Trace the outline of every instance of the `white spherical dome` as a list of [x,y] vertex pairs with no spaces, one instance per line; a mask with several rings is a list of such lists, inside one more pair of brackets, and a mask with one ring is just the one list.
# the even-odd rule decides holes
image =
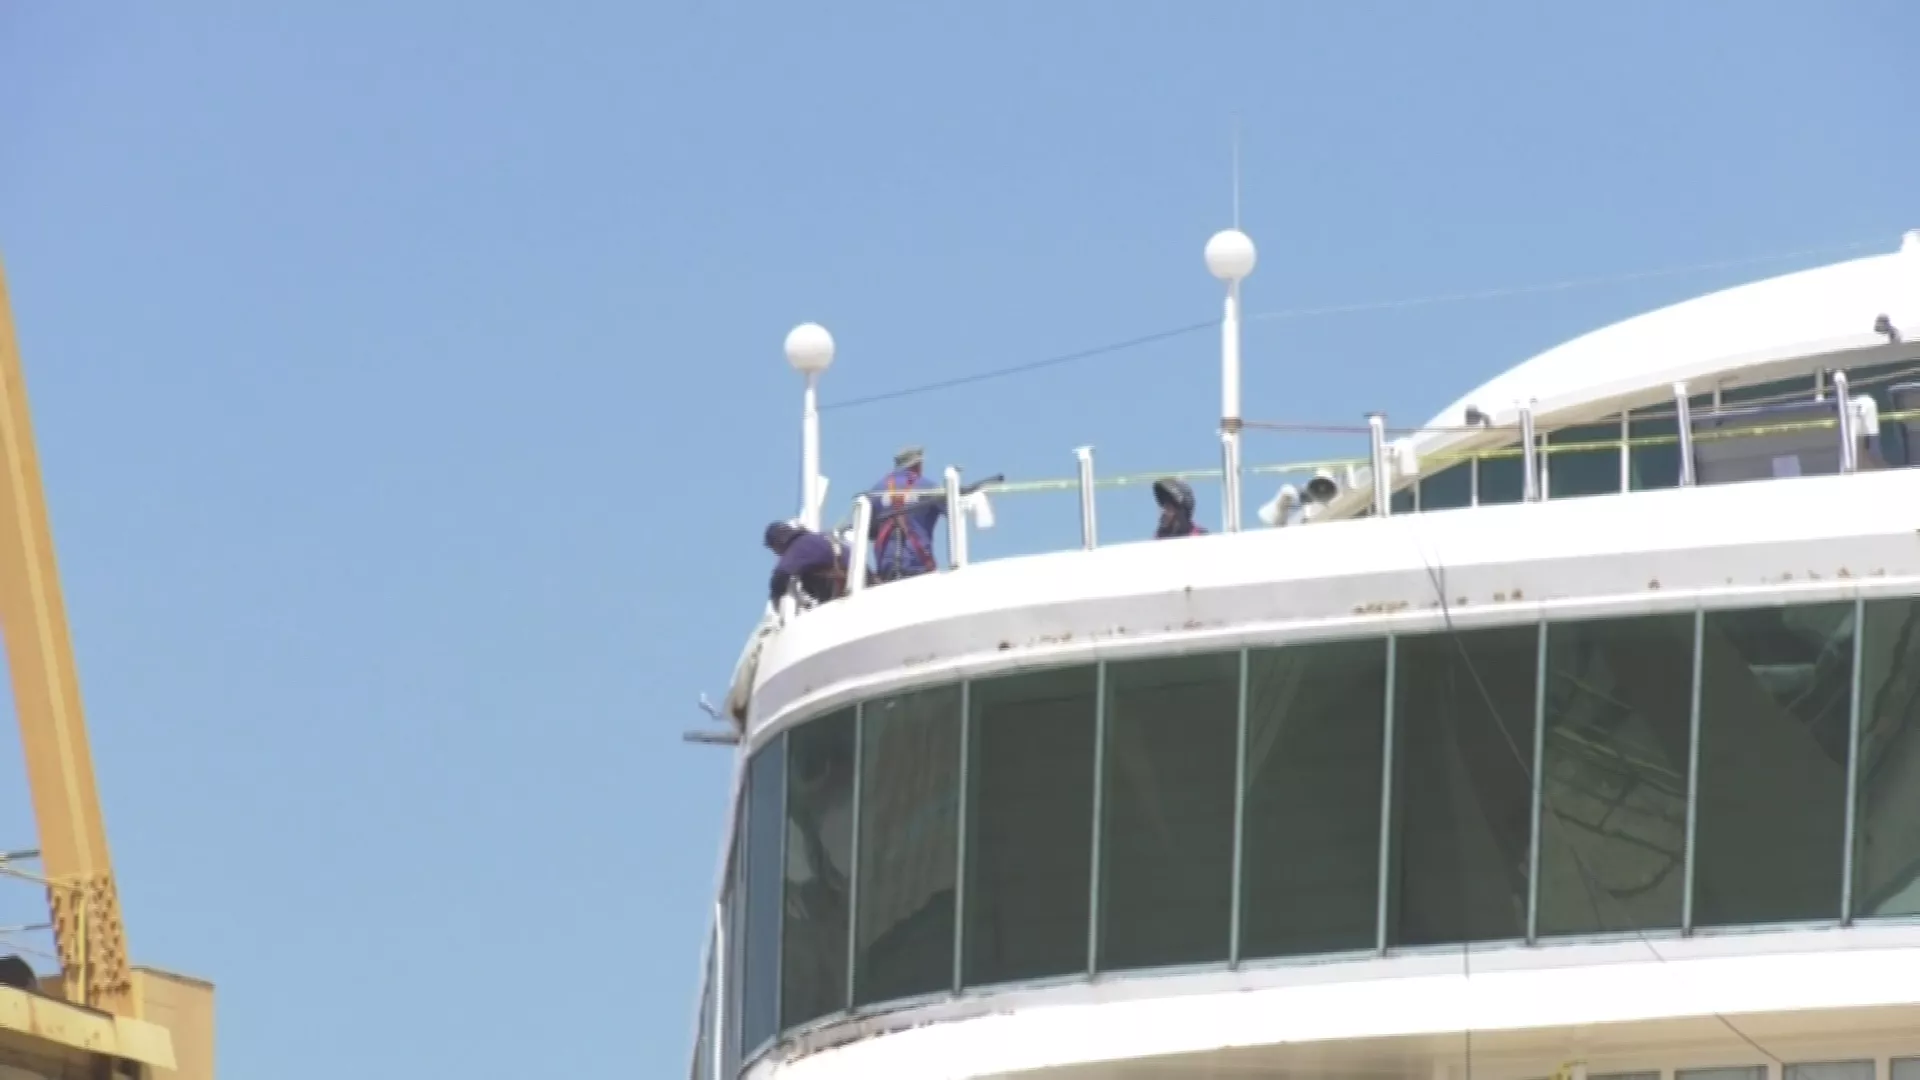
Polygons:
[[784,347],[788,362],[796,370],[804,374],[815,374],[825,371],[830,365],[834,356],[834,342],[829,332],[818,323],[806,323],[794,328],[786,337]]
[[1210,273],[1222,281],[1237,281],[1243,279],[1253,271],[1257,260],[1255,246],[1249,237],[1237,229],[1228,229],[1215,234],[1208,242],[1205,249],[1205,260]]

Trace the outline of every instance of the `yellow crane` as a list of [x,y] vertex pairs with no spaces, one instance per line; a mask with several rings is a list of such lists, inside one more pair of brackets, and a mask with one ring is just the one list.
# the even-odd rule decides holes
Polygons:
[[[111,1063],[112,1074],[212,1080],[212,987],[203,982],[131,965],[97,789],[18,348],[13,326],[4,269],[0,266],[0,618],[39,842],[40,874],[30,874],[8,865],[7,872],[45,885],[60,970],[56,985],[30,991],[0,985],[0,1055],[11,1046],[8,1035],[47,1045],[18,1048],[29,1057]],[[17,1031],[16,1013],[32,1031]]]

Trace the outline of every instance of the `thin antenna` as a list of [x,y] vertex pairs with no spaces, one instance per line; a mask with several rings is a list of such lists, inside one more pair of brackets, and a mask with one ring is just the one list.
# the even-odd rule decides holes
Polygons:
[[1237,114],[1233,119],[1232,136],[1232,222],[1235,229],[1239,229],[1241,224],[1241,177],[1240,154],[1240,124]]

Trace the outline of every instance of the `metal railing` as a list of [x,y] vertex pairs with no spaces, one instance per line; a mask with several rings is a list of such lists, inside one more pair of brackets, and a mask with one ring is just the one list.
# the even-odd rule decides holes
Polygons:
[[[1659,408],[1674,426],[1673,434],[1634,435],[1623,421],[1620,437],[1555,443],[1555,433],[1595,427],[1594,420],[1542,429],[1531,402],[1517,404],[1512,424],[1440,429],[1456,433],[1469,429],[1484,439],[1511,436],[1512,445],[1417,455],[1413,438],[1436,429],[1390,429],[1383,413],[1368,414],[1364,427],[1246,423],[1246,430],[1365,434],[1367,455],[1242,466],[1239,441],[1222,437],[1220,468],[1099,476],[1093,446],[1074,449],[1075,473],[1070,477],[990,482],[970,492],[958,468],[945,468],[940,486],[883,495],[894,503],[884,513],[899,514],[916,499],[945,500],[946,570],[960,570],[974,560],[970,523],[976,516],[992,517],[984,502],[1072,492],[1077,500],[1081,550],[1099,548],[1099,498],[1104,491],[1149,486],[1163,478],[1213,484],[1234,473],[1287,480],[1272,500],[1258,508],[1257,519],[1268,526],[1293,526],[1331,518],[1376,517],[1441,508],[1400,505],[1415,488],[1459,463],[1483,464],[1519,459],[1519,498],[1471,498],[1465,505],[1550,499],[1553,460],[1564,456],[1616,450],[1623,458],[1619,491],[1629,490],[1625,460],[1636,450],[1670,446],[1677,450],[1674,478],[1651,487],[1691,487],[1702,483],[1699,458],[1702,445],[1734,440],[1756,440],[1830,429],[1836,466],[1816,473],[1854,473],[1863,467],[1861,452],[1886,424],[1920,420],[1920,409],[1881,412],[1870,396],[1853,394],[1844,371],[1827,374],[1820,397],[1799,396],[1696,411],[1688,384],[1674,384],[1672,406]],[[874,586],[868,563],[877,519],[872,492],[853,498],[847,520],[834,532],[847,554],[846,593],[856,594]],[[1244,515],[1234,505],[1222,505],[1222,531],[1239,531]],[[1769,420],[1766,414],[1774,406],[1793,406],[1784,412],[1825,412],[1811,418]],[[1223,483],[1221,503],[1235,501]],[[783,606],[790,616],[807,605]],[[1363,501],[1352,496],[1355,489],[1368,493]]]

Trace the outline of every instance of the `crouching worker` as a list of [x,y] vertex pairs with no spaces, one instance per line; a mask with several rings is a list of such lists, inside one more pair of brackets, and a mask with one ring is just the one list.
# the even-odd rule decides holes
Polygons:
[[798,582],[800,590],[813,604],[824,603],[843,594],[846,580],[847,554],[832,538],[783,520],[769,525],[765,533],[765,546],[779,557],[770,579],[770,598],[776,607],[793,583]]
[[1153,483],[1154,498],[1160,509],[1160,516],[1155,535],[1156,539],[1203,535],[1207,531],[1194,522],[1195,496],[1189,485],[1177,478],[1164,478]]

